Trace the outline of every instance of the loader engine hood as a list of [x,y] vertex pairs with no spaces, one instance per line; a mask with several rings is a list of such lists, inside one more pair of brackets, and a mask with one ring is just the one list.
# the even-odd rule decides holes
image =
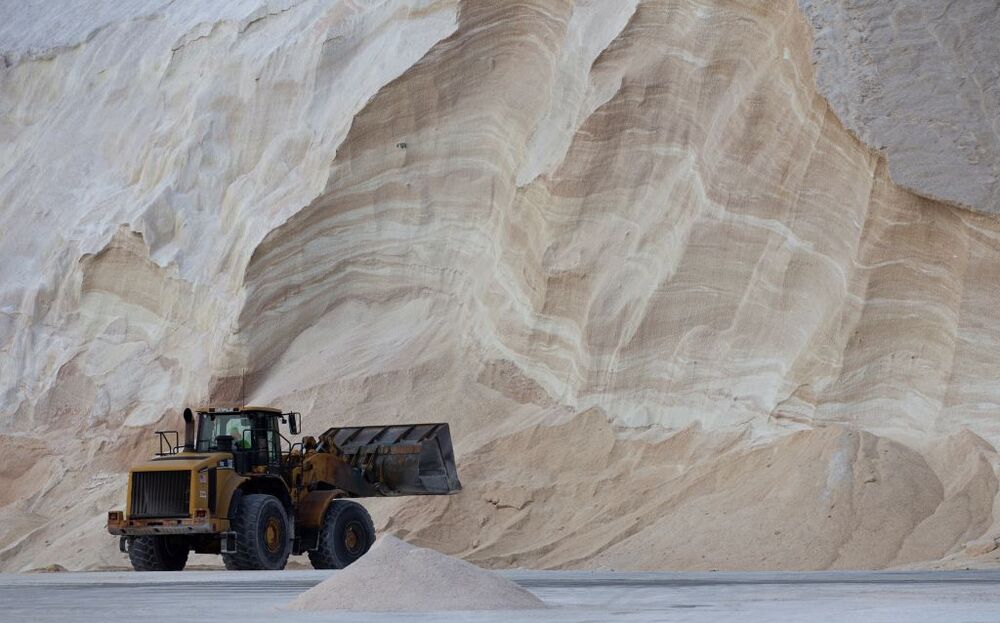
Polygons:
[[223,452],[184,452],[177,454],[160,456],[134,466],[130,471],[137,472],[159,471],[198,470],[215,466],[222,460],[232,460],[232,454]]
[[214,509],[217,486],[217,466],[232,459],[232,454],[220,452],[207,453],[184,452],[177,454],[159,456],[134,467],[129,472],[125,517],[130,520],[185,520],[198,517],[204,518]]

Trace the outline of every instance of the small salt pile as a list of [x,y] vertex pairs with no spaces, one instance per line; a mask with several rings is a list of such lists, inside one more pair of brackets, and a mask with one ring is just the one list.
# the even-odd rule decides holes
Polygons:
[[412,546],[392,536],[380,538],[368,553],[346,569],[333,573],[331,577],[305,592],[285,606],[291,610],[318,611],[344,610],[351,611],[397,611],[504,610],[546,608],[545,604],[531,593],[499,575],[466,562],[431,550]]

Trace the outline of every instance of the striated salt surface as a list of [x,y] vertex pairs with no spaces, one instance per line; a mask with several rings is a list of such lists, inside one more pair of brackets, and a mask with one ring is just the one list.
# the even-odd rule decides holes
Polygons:
[[[996,32],[990,2],[824,2],[803,16],[796,1],[732,2],[417,0],[250,0],[206,3],[195,0],[0,0],[0,351],[0,571],[126,565],[104,525],[106,511],[123,506],[126,466],[152,452],[150,430],[177,427],[184,404],[264,403],[302,411],[311,435],[334,425],[416,421],[424,413],[451,424],[467,492],[447,498],[380,500],[376,516],[483,567],[694,569],[881,568],[980,553],[997,534],[1000,331],[1000,221],[919,197],[895,185],[897,169],[947,190],[995,191],[994,183],[960,184],[955,159],[913,145],[957,142],[959,156],[990,146],[964,171],[993,173],[999,148],[973,111],[995,112],[994,55],[977,52]],[[889,160],[856,139],[837,102],[855,103],[853,83],[825,82],[822,75],[853,76],[888,87],[865,93],[862,118],[901,143],[877,140]],[[831,55],[859,31],[860,68]],[[813,81],[814,40],[830,51]],[[829,83],[852,89],[842,101],[822,87]],[[942,111],[952,123],[913,127]],[[965,81],[945,72],[950,49]],[[829,30],[813,32],[817,14]]]

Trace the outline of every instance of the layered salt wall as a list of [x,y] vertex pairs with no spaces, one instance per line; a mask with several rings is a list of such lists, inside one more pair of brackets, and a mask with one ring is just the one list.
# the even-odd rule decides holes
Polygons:
[[374,504],[382,528],[486,566],[657,568],[785,568],[880,567],[989,553],[996,517],[1000,334],[1000,221],[911,193],[891,178],[896,160],[859,141],[819,92],[813,66],[815,14],[791,0],[760,2],[485,0],[212,3],[164,2],[0,2],[0,103],[0,566],[15,571],[55,563],[74,568],[124,564],[113,539],[103,532],[104,512],[122,505],[124,469],[150,452],[150,430],[177,427],[182,406],[210,402],[270,403],[303,412],[309,434],[337,423],[451,422],[466,491],[457,496]]

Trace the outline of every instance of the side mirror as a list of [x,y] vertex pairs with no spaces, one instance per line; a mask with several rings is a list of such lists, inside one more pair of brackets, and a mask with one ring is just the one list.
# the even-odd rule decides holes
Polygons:
[[288,414],[288,421],[290,433],[293,435],[297,435],[300,433],[299,422],[297,418],[298,414],[293,412]]

